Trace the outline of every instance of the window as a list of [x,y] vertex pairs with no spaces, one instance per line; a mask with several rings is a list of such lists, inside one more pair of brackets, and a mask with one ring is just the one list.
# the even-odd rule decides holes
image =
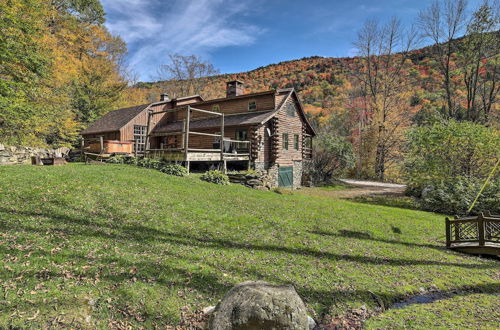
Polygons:
[[[247,139],[247,130],[237,130],[235,133],[235,140],[242,141],[246,141]],[[239,150],[247,150],[249,145],[246,143],[236,143],[236,149]]]
[[220,112],[220,107],[217,103],[217,105],[213,105],[212,107],[212,111],[216,112]]
[[145,151],[146,134],[147,126],[138,125],[134,125],[134,142],[135,140],[134,147],[134,151],[143,152]]
[[300,135],[296,134],[294,136],[294,150],[298,151],[299,149],[299,136]]
[[289,144],[288,137],[288,133],[283,133],[282,138],[283,142],[282,140],[282,146],[284,150],[288,150],[288,142]]
[[250,101],[248,104],[248,110],[251,111],[255,111],[257,108],[256,101]]
[[294,103],[288,103],[288,104],[286,108],[286,112],[288,117],[295,117],[296,113],[296,111]]

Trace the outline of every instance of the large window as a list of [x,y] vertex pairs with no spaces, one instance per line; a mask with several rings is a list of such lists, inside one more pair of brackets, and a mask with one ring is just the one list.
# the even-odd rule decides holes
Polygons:
[[289,146],[288,135],[288,133],[283,133],[282,136],[282,146],[284,150],[288,150]]
[[299,136],[300,135],[296,134],[294,136],[294,150],[297,151],[299,150]]
[[[246,141],[247,139],[247,130],[236,130],[235,135],[235,140],[242,141]],[[239,151],[248,149],[248,144],[246,143],[236,143],[236,149]]]
[[147,128],[146,126],[138,125],[134,125],[134,142],[135,140],[134,147],[134,151],[140,152],[144,152],[145,151],[146,133]]

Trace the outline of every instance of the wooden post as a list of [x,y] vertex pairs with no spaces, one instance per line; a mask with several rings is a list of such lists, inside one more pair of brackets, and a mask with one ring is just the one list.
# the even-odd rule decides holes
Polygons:
[[187,110],[186,121],[186,128],[184,134],[184,140],[185,146],[184,144],[185,153],[186,167],[189,175],[190,169],[190,162],[188,159],[189,140],[190,122],[191,108],[188,104]]
[[224,146],[225,148],[224,142],[224,138],[225,134],[224,129],[224,114],[222,114],[221,117],[221,127],[220,146],[220,155],[222,168],[222,172],[225,173],[226,173],[227,165],[226,167],[226,162],[224,159]]
[[484,246],[485,244],[485,232],[484,221],[484,217],[483,213],[480,213],[477,219],[478,219],[478,223],[477,221],[478,226],[479,244],[479,246]]
[[445,227],[446,235],[446,246],[449,247],[451,246],[451,227],[450,229],[451,223],[448,217],[446,217],[445,221],[446,229]]
[[104,151],[104,147],[103,136],[101,136],[99,137],[100,145],[100,153],[103,153]]
[[[148,110],[148,115],[147,124],[145,141],[144,150],[144,155],[143,153],[144,159],[147,155],[147,153],[149,149],[149,137],[151,122],[152,112],[153,114],[152,110]],[[136,147],[137,149],[137,144]]]

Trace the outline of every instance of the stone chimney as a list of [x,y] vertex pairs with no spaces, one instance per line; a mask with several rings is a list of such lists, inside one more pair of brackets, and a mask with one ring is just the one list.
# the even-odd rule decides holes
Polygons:
[[160,102],[163,101],[170,101],[169,96],[167,93],[163,93],[161,94],[160,95]]
[[235,81],[231,81],[227,82],[226,89],[227,97],[233,97],[241,95],[245,94],[244,93],[244,84],[243,82],[238,80],[233,80]]

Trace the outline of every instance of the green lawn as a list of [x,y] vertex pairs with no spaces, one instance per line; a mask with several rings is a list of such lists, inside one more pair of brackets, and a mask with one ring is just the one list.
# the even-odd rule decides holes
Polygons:
[[[252,190],[237,185],[219,186],[203,182],[195,175],[185,178],[172,177],[157,171],[124,165],[91,166],[79,164],[58,167],[7,166],[0,169],[0,327],[34,327],[61,326],[90,328],[131,326],[148,328],[179,324],[185,315],[215,303],[235,284],[244,280],[259,279],[279,284],[292,283],[314,317],[342,315],[345,311],[364,305],[370,310],[386,307],[424,289],[438,290],[453,297],[427,305],[413,305],[400,310],[390,309],[368,321],[367,326],[378,327],[432,325],[439,314],[439,327],[475,328],[492,326],[491,320],[483,317],[480,306],[498,306],[500,287],[500,269],[498,261],[463,255],[444,249],[444,216],[407,209],[297,194],[290,195]],[[451,313],[449,306],[455,306],[461,312]]]

